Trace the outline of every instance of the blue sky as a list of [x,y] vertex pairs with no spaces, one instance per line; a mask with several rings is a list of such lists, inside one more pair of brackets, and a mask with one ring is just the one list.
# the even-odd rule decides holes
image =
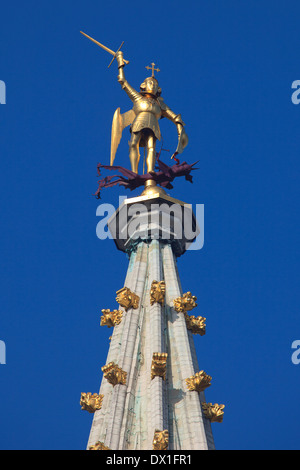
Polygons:
[[[300,366],[291,363],[292,342],[300,339],[299,302],[299,137],[300,107],[291,103],[292,81],[300,79],[299,53],[300,45],[299,19],[300,7],[297,1],[211,1],[113,2],[54,0],[50,2],[5,2],[0,9],[0,79],[6,83],[6,104],[0,107],[1,197],[1,301],[0,340],[6,343],[7,363],[0,365],[0,448],[5,449],[85,449],[93,416],[80,410],[79,400],[81,391],[98,392],[107,353],[111,331],[99,326],[101,308],[116,308],[115,292],[123,286],[128,260],[110,241],[96,238],[96,209],[99,203],[93,196],[97,188],[96,164],[109,162],[111,119],[118,105],[122,112],[130,109],[131,103],[118,84],[116,64],[107,69],[111,57],[78,33],[82,30],[115,50],[124,39],[123,52],[130,63],[125,69],[128,80],[136,89],[148,74],[144,67],[154,61],[161,70],[158,77],[166,103],[183,117],[190,142],[182,157],[190,163],[200,160],[192,184],[179,179],[170,194],[184,201],[205,206],[205,242],[202,250],[187,253],[177,261],[184,291],[190,290],[198,299],[197,314],[207,317],[207,334],[203,337],[195,336],[199,365],[214,378],[206,399],[226,405],[223,424],[213,424],[216,447],[220,449],[299,449],[299,408]],[[161,125],[165,148],[175,151],[177,140],[175,125],[167,121]],[[117,205],[119,195],[138,196],[115,187],[104,192],[102,201]],[[116,164],[128,166],[127,139],[125,135],[116,158]],[[169,153],[164,152],[163,159],[169,164]]]

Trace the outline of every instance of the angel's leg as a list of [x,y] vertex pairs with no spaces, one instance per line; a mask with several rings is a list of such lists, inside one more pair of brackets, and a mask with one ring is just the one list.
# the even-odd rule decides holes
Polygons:
[[131,165],[131,168],[133,172],[138,173],[138,166],[140,157],[139,148],[139,144],[141,137],[141,131],[137,132],[133,132],[131,136],[131,139],[129,143],[129,157]]
[[156,138],[152,132],[149,132],[148,136],[147,137],[147,161],[146,159],[148,173],[154,171],[155,165],[155,156],[156,156],[155,152]]

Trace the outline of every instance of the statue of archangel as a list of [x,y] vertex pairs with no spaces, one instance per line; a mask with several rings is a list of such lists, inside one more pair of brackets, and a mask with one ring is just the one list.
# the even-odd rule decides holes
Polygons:
[[169,119],[176,125],[178,136],[178,145],[174,155],[182,152],[188,142],[188,137],[184,130],[184,123],[180,115],[173,112],[165,103],[161,95],[162,91],[154,74],[154,64],[152,64],[152,76],[146,78],[140,86],[140,92],[136,91],[128,82],[125,77],[124,70],[125,64],[122,51],[117,51],[116,56],[119,72],[118,81],[133,103],[133,108],[124,114],[120,114],[120,108],[117,109],[114,115],[112,127],[111,146],[111,157],[110,164],[113,165],[116,151],[121,139],[123,129],[130,125],[131,138],[129,144],[129,157],[132,171],[138,174],[138,166],[140,158],[139,147],[145,147],[147,152],[146,162],[147,166],[147,172],[151,174],[154,170],[156,158],[156,141],[161,139],[161,134],[158,120],[164,117]]
[[[152,75],[146,78],[140,86],[140,92],[136,91],[128,82],[125,77],[124,66],[130,62],[124,59],[122,49],[123,41],[117,52],[115,52],[81,31],[82,34],[113,56],[111,63],[116,59],[119,71],[118,80],[121,85],[133,103],[133,108],[121,115],[119,107],[115,112],[112,125],[111,146],[110,165],[112,169],[118,146],[121,140],[123,129],[130,125],[131,138],[129,144],[129,156],[132,172],[138,175],[138,166],[140,158],[140,147],[146,148],[147,154],[146,160],[147,168],[147,174],[153,175],[156,161],[156,141],[161,139],[161,135],[158,120],[165,117],[172,121],[176,125],[178,136],[178,143],[176,151],[172,156],[179,163],[175,156],[181,153],[188,143],[188,137],[184,129],[185,125],[180,115],[173,112],[165,103],[161,95],[162,91],[154,74],[154,71],[161,71],[154,68],[155,64],[153,63],[145,68],[152,70]],[[188,168],[183,167],[185,174],[191,171],[193,164]]]

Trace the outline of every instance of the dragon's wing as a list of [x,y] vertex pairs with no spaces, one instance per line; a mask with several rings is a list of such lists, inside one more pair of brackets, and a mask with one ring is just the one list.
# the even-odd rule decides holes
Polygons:
[[117,149],[121,139],[123,129],[133,122],[135,117],[135,113],[132,109],[128,111],[123,114],[120,114],[120,108],[117,108],[114,114],[113,118],[111,136],[111,148],[110,165],[113,165]]

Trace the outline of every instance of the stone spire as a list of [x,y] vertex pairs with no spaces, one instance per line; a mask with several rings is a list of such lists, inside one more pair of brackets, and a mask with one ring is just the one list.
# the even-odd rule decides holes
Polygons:
[[[82,394],[82,408],[94,413],[87,449],[95,450],[111,449],[116,450],[183,450],[214,449],[211,421],[222,422],[224,405],[206,403],[204,391],[211,383],[212,378],[198,366],[193,334],[205,335],[205,318],[193,316],[189,313],[196,305],[196,297],[189,292],[182,292],[177,266],[176,258],[186,251],[188,241],[185,236],[183,211],[188,210],[194,228],[198,226],[190,207],[153,188],[152,192],[136,198],[126,199],[108,223],[118,249],[129,254],[129,264],[124,286],[116,286],[119,309],[115,308],[115,299],[112,299],[112,311],[105,307],[102,312],[101,325],[113,327],[113,332],[106,361],[102,367],[103,376],[99,394]],[[173,217],[170,217],[170,206],[174,209]],[[137,203],[140,210],[134,210]],[[171,224],[166,223],[167,215]]]

